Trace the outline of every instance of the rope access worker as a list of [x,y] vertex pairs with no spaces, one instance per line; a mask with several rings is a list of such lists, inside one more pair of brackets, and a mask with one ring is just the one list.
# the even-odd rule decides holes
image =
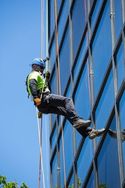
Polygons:
[[[79,130],[81,127],[86,133],[87,128],[90,127],[91,121],[89,120],[85,120],[79,117],[76,111],[75,110],[73,102],[71,98],[68,98],[60,95],[52,94],[51,95],[50,90],[51,90],[49,84],[50,73],[48,72],[47,71],[44,75],[45,63],[46,60],[42,60],[41,58],[35,58],[32,63],[32,69],[31,73],[27,76],[26,82],[28,94],[32,96],[35,106],[38,108],[39,112],[47,114],[50,113],[52,113],[65,116],[76,130]],[[91,139],[91,133],[93,138],[96,136],[97,136],[97,132],[93,131],[94,130],[90,128],[89,131],[89,135]],[[93,136],[94,133],[94,137]]]

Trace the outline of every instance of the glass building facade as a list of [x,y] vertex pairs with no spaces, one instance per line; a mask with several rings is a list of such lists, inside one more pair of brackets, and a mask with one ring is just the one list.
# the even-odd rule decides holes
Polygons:
[[51,115],[50,140],[50,188],[120,188],[124,187],[125,169],[125,84],[125,0],[48,0],[48,36],[51,76],[51,81],[52,93],[60,94],[66,96],[71,97],[73,100],[77,111],[80,116],[86,119],[92,118],[92,127],[99,129],[104,127],[107,131],[103,135],[93,140],[81,136],[63,116]]

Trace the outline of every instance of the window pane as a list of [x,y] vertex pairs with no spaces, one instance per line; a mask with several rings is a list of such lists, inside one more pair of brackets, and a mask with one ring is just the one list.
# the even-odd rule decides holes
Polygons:
[[54,132],[52,137],[51,146],[52,151],[53,150],[55,146],[57,139],[58,134],[57,129],[55,126]]
[[[64,163],[65,162],[66,170],[66,176],[67,178],[72,164],[73,159],[73,155],[72,140],[72,127],[71,125],[67,120],[66,123],[64,130],[64,151],[63,149],[62,140],[62,136],[61,134],[60,145],[60,157],[61,173],[61,184],[63,188],[64,182]],[[64,160],[63,156],[64,154],[65,160],[64,162]]]
[[73,153],[72,138],[72,127],[71,125],[67,120],[66,123],[64,131],[64,137],[65,151],[65,158],[66,162],[65,160],[66,164],[66,176],[67,178],[72,164],[73,158]]
[[49,1],[50,9],[49,21],[50,35],[49,37],[51,37],[53,33],[55,24],[54,21],[55,20],[54,13],[54,1],[52,0]]
[[73,174],[69,183],[69,187],[68,188],[72,187],[70,188],[76,188],[72,186],[74,186],[74,176]]
[[73,31],[73,46],[74,58],[76,55],[77,51],[82,35],[84,30],[85,22],[85,10],[84,5],[85,5],[83,0],[79,0],[75,1],[72,13],[72,17]]
[[94,175],[93,170],[92,173],[90,177],[86,188],[95,188]]
[[102,3],[102,1],[98,0],[96,2],[96,4],[91,18],[91,28],[93,31],[97,18],[98,14],[100,10]]
[[114,94],[113,79],[113,75],[111,70],[111,73],[110,73],[104,89],[101,97],[97,108],[95,114],[96,119],[95,120],[97,129],[100,128],[104,128],[110,114],[113,107],[114,101]]
[[82,48],[81,46],[80,52],[78,58],[76,63],[75,61],[75,66],[73,74],[74,74],[74,81],[75,83],[78,76],[78,72],[79,74],[81,64],[83,61],[84,57],[87,47],[87,40],[85,36],[83,43],[82,44]]
[[64,1],[61,0],[57,0],[58,14],[60,9],[61,3]]
[[55,37],[54,40],[53,39],[52,45],[50,49],[50,65],[51,71],[53,68],[53,66],[55,62],[56,58],[56,54],[55,41]]
[[79,158],[77,164],[78,170],[77,168],[78,174],[78,176],[81,181],[82,182],[83,182],[87,174],[87,172],[91,163],[93,155],[92,144],[92,143],[89,138],[86,138],[86,139],[83,145]]
[[52,93],[57,93],[57,83],[56,70],[54,70],[53,76],[51,82],[51,87]]
[[[118,157],[118,152],[117,143],[117,139],[113,138],[108,135],[107,135],[104,142],[101,150],[97,160],[98,168],[99,182],[100,186],[102,184],[106,186],[107,187],[113,187],[111,188],[118,186],[116,187],[120,187],[120,178],[119,174]],[[110,128],[112,129],[116,129],[116,125],[115,118],[113,120]]]
[[88,119],[88,118],[90,114],[90,105],[89,92],[88,77],[88,68],[87,64],[86,64],[83,71],[80,81],[79,81],[77,90],[75,96],[75,104],[76,110],[80,116],[84,118],[84,119]]
[[61,91],[63,95],[64,93],[64,91],[66,87],[66,85],[70,75],[70,52],[69,37],[69,28],[67,28],[67,30],[63,43],[60,54],[60,68],[61,84]]
[[125,75],[124,74],[124,47],[122,42],[122,45],[121,45],[119,50],[116,56],[116,64],[117,70],[118,84],[118,89],[119,89],[123,80]]
[[114,1],[115,3],[115,22],[116,36],[118,38],[122,28],[122,9],[121,0],[120,1],[116,0]]
[[56,187],[57,185],[57,156],[56,154],[52,163],[52,187]]
[[[120,116],[121,130],[123,130],[124,129],[125,131],[125,91],[121,99],[120,104]],[[125,172],[125,142],[124,140],[122,147],[123,145],[123,153],[124,167],[124,174]]]
[[62,138],[60,138],[59,149],[60,147],[60,170],[61,168],[60,172],[60,176],[61,184],[60,182],[61,188],[65,187],[64,186],[64,164],[63,155],[62,142]]
[[[79,84],[75,95],[75,108],[79,116],[80,116],[85,119],[88,119],[90,114],[90,104],[89,93],[88,78],[88,68],[87,64],[86,64],[83,71],[81,78],[78,84]],[[76,132],[77,148],[80,142],[82,137],[81,136],[78,132]]]
[[104,11],[103,14],[100,24],[99,24],[97,32],[92,46],[92,53],[94,62],[93,66],[94,72],[94,86],[95,96],[97,96],[98,92],[100,86],[104,76],[107,69],[108,64],[111,57],[111,34],[110,27],[111,29],[110,22],[110,17],[109,15],[110,11],[109,6],[110,8],[109,2],[108,0],[108,3],[107,3]]
[[64,2],[63,7],[60,18],[58,26],[59,40],[59,46],[60,44],[64,30],[67,18],[69,11],[69,1],[67,0],[65,1]]

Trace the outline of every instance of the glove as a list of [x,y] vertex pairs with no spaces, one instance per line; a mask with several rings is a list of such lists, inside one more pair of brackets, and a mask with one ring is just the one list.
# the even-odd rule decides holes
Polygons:
[[34,104],[37,106],[39,106],[41,103],[41,99],[39,98],[35,98],[34,100]]
[[50,72],[48,70],[45,74],[46,80],[49,81],[50,77]]

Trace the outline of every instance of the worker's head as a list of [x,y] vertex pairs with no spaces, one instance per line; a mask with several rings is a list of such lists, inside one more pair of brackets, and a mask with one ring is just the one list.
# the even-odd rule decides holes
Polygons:
[[45,62],[40,58],[35,58],[34,60],[33,58],[32,65],[33,70],[43,72],[45,68]]

